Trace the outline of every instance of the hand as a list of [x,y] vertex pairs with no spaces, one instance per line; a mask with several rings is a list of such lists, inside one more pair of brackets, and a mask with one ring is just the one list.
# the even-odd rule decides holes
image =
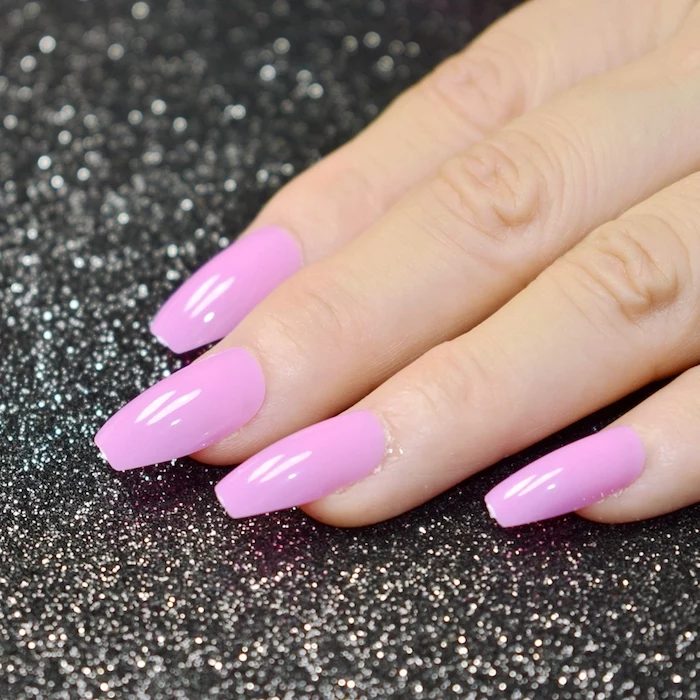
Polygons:
[[578,510],[587,517],[609,523],[651,517],[698,501],[700,493],[700,281],[700,5],[687,0],[532,0],[517,9],[404,95],[362,134],[288,185],[263,210],[243,238],[203,267],[170,299],[154,321],[152,330],[177,352],[226,337],[200,360],[148,390],[112,418],[95,438],[114,468],[127,469],[192,453],[205,463],[229,465],[251,458],[217,485],[217,495],[232,516],[239,517],[297,505],[324,522],[356,527],[405,512],[486,467],[653,380],[680,373],[679,377],[606,429],[530,465],[488,494],[489,509],[502,525],[515,525]]

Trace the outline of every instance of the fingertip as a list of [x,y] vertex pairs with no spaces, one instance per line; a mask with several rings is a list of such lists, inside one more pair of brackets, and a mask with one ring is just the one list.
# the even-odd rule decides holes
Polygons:
[[654,516],[640,511],[639,507],[634,504],[625,505],[621,507],[617,505],[611,506],[607,500],[584,508],[576,512],[577,515],[589,521],[601,524],[621,524],[633,522],[637,522]]
[[358,508],[356,504],[347,502],[341,495],[335,495],[302,505],[300,509],[315,520],[333,527],[354,529],[374,525],[387,519],[386,515],[382,516],[378,511],[368,508],[364,509]]
[[195,452],[190,455],[191,458],[207,466],[224,467],[231,466],[241,462],[243,458],[237,458],[236,453],[232,452],[231,448],[226,446],[226,441],[222,441],[211,446],[199,451]]
[[501,519],[500,520],[498,511],[492,502],[491,498],[493,491],[490,491],[484,498],[484,504],[489,515],[492,520],[499,526],[504,528],[512,526]]
[[196,348],[191,342],[187,342],[186,338],[180,337],[174,332],[171,326],[166,320],[164,311],[167,308],[164,306],[149,323],[149,330],[159,343],[171,351],[176,354],[182,354]]

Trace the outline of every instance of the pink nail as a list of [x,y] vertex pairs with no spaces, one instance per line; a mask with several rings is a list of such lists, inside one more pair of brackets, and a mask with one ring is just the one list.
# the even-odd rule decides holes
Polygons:
[[152,320],[150,327],[152,333],[164,344],[177,353],[182,353],[223,338],[260,302],[280,284],[298,270],[302,264],[300,249],[290,234],[280,228],[267,226],[245,236],[215,256],[175,291]]
[[96,435],[95,442],[113,468],[122,471],[182,457],[213,444],[235,431],[252,419],[260,409],[265,395],[265,384],[262,371],[257,361],[245,349],[233,348],[217,353],[190,365],[164,379],[135,398],[109,419]]
[[563,447],[539,459],[510,476],[490,491],[485,498],[487,508],[494,519],[503,527],[522,525],[566,514],[601,500],[633,483],[642,472],[645,461],[645,451],[641,440],[635,431],[627,427],[616,427],[601,431]]
[[354,411],[315,424],[275,443],[248,460],[220,481],[216,487],[217,497],[232,518],[241,518],[300,505],[318,499],[359,480],[373,471],[382,461],[385,451],[385,438],[383,428],[373,413],[366,411]]

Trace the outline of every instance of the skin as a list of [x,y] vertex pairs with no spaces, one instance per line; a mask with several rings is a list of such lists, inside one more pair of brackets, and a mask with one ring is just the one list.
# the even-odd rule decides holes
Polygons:
[[194,456],[204,463],[237,464],[284,435],[353,407],[371,409],[385,425],[392,445],[381,470],[342,491],[303,507],[310,515],[333,525],[360,526],[388,519],[420,504],[466,478],[651,381],[676,374],[681,376],[616,422],[638,431],[648,455],[640,480],[622,492],[580,513],[601,522],[621,522],[656,516],[700,500],[698,455],[700,306],[700,3],[680,0],[530,0],[511,13],[401,97],[367,130],[284,188],[251,224],[250,230],[269,224],[285,227],[297,238],[307,265],[274,292],[211,352],[234,346],[248,348],[260,361],[267,380],[267,400],[256,418],[235,434]]

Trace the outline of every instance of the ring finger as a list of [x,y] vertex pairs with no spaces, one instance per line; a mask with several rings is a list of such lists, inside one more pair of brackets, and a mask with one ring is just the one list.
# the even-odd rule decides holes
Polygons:
[[454,338],[483,320],[526,285],[533,277],[590,231],[661,188],[700,167],[700,84],[682,60],[695,45],[693,30],[664,49],[614,73],[583,84],[522,117],[446,164],[438,175],[414,190],[384,217],[337,254],[305,269],[269,298],[213,351],[239,345],[250,349],[261,362],[267,381],[267,400],[258,414],[244,429],[196,456],[206,462],[234,464],[274,439],[347,408],[400,369],[438,343]]
[[[469,334],[434,348],[346,413],[306,429],[272,445],[227,476],[216,488],[220,499],[232,516],[239,517],[304,503],[366,476],[349,488],[305,506],[313,516],[333,524],[362,525],[391,517],[419,504],[483,468],[649,382],[689,368],[700,360],[700,286],[700,173],[669,188],[598,230],[551,266],[536,281]],[[579,508],[632,483],[644,468],[644,445],[629,429],[619,432],[605,430],[583,448],[570,447],[536,463],[490,495],[489,506],[501,523],[518,524]],[[655,513],[693,501],[698,492],[683,490],[698,482],[688,455],[674,470],[682,481],[660,478],[657,447],[635,493],[646,493],[646,503],[636,510],[626,504],[627,513]],[[646,424],[645,437],[649,447],[660,442],[649,429],[649,417],[638,411],[622,424]],[[671,388],[655,404],[667,404]],[[615,504],[608,506],[608,518],[615,519]],[[647,484],[657,484],[652,495]]]

